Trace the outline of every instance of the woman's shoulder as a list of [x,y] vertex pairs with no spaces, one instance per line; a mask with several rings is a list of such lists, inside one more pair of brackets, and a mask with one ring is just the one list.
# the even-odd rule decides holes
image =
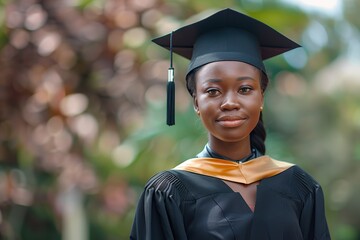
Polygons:
[[315,187],[319,185],[318,183],[308,172],[298,165],[287,161],[278,160],[271,157],[269,158],[271,159],[278,164],[282,164],[284,165],[288,164],[290,166],[284,171],[283,172],[283,177],[290,178],[293,180],[303,182],[307,185],[309,186],[313,186]]
[[300,166],[295,164],[286,170],[279,174],[273,177],[273,182],[280,188],[284,190],[289,193],[294,194],[304,200],[310,195],[315,194],[319,190],[321,190],[321,186],[315,178]]
[[308,172],[298,165],[294,165],[288,169],[287,172],[287,173],[291,179],[293,184],[296,183],[310,190],[320,187],[320,185],[314,177],[308,173]]
[[169,188],[170,187],[181,188],[183,184],[182,183],[180,179],[168,170],[166,170],[157,173],[151,177],[148,181],[145,186],[146,189],[150,189],[151,188],[162,191]]
[[151,190],[154,191],[171,196],[177,196],[183,200],[187,200],[192,199],[192,193],[191,193],[181,177],[172,170],[166,170],[155,174],[155,175],[150,178],[145,186],[145,191]]
[[173,194],[175,193],[180,195],[183,200],[195,200],[216,192],[223,191],[224,184],[216,178],[203,175],[181,170],[172,169],[158,173],[151,178],[146,185],[145,189],[153,189],[157,191],[166,192]]

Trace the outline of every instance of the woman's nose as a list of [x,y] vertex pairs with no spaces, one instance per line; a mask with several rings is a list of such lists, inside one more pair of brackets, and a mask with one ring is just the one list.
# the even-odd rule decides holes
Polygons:
[[224,97],[223,101],[221,105],[221,109],[224,110],[236,110],[240,108],[240,104],[239,100],[238,95],[237,93],[234,93],[230,92],[232,93],[227,93]]

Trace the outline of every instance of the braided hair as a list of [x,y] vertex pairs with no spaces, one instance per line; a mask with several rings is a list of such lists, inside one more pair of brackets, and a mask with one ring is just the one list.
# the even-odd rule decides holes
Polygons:
[[[264,155],[266,151],[265,142],[266,136],[266,132],[263,121],[262,116],[262,112],[260,112],[260,115],[259,120],[255,128],[251,131],[250,135],[250,139],[251,147],[257,149],[260,153]],[[192,97],[195,97],[196,87],[196,72],[202,67],[199,67],[194,69],[189,73],[188,74],[186,78],[186,86],[188,91]],[[261,70],[261,88],[264,93],[266,89],[269,81],[267,75],[263,72]]]

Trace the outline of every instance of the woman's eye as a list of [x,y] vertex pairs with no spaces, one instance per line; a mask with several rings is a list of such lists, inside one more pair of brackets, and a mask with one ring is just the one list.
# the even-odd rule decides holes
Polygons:
[[253,89],[251,87],[245,86],[246,87],[241,87],[239,91],[239,92],[243,93],[247,93],[251,91]]
[[215,89],[209,89],[206,91],[210,96],[214,96],[218,94],[219,92],[219,90]]

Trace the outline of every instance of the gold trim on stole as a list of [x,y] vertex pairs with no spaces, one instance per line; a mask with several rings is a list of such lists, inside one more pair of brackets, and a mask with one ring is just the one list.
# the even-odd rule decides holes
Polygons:
[[294,165],[294,164],[273,159],[268,156],[262,156],[243,163],[239,163],[227,160],[220,159],[214,158],[196,158],[190,159],[180,164],[173,169],[178,170],[183,170],[195,173],[218,178],[234,182],[245,184],[250,184],[266,178],[274,176],[284,171]]

